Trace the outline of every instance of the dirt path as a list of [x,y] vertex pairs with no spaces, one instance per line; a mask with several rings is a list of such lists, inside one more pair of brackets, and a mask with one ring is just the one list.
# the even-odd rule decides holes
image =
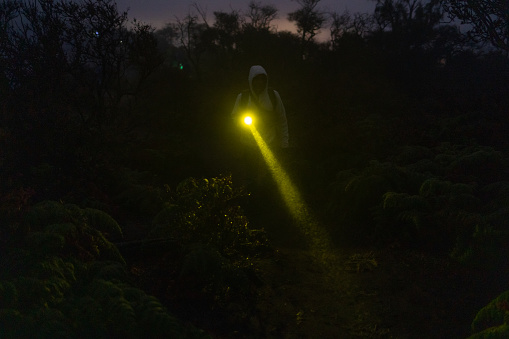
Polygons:
[[326,232],[310,217],[303,225],[283,213],[283,206],[276,203],[270,204],[265,203],[250,218],[257,227],[264,227],[277,250],[276,258],[260,260],[257,264],[260,277],[264,284],[260,291],[258,309],[260,321],[259,327],[265,338],[378,338],[385,337],[389,331],[381,326],[381,320],[373,311],[379,312],[380,307],[372,307],[377,301],[377,292],[360,283],[366,274],[375,269],[378,264],[372,253],[356,253],[349,250],[339,251],[332,246]]
[[258,214],[254,222],[265,227],[277,250],[276,258],[260,260],[257,264],[259,274],[264,284],[259,293],[258,304],[259,322],[258,326],[262,337],[274,338],[466,338],[470,333],[470,324],[479,308],[500,292],[484,285],[482,276],[474,279],[471,273],[445,259],[414,251],[399,249],[388,249],[377,251],[362,249],[338,249],[311,238],[327,236],[319,230],[320,226],[314,225],[315,230],[311,231],[296,227],[295,223],[280,213],[275,212],[278,208],[273,206]]
[[261,276],[265,284],[260,291],[259,300],[259,309],[266,338],[343,338],[380,337],[387,332],[379,327],[377,319],[365,308],[367,299],[371,302],[374,292],[361,290],[355,283],[352,272],[347,271],[347,266],[338,267],[336,271],[332,272],[317,261],[315,257],[308,251],[292,249],[280,249],[278,253],[278,259],[274,261],[259,262]]

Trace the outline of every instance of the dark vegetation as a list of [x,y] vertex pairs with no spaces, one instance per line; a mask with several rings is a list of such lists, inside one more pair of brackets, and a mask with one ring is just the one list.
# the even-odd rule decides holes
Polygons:
[[[462,2],[414,1],[378,1],[375,14],[321,13],[317,1],[300,1],[301,8],[288,16],[298,26],[298,34],[276,31],[271,24],[278,10],[252,1],[247,12],[216,12],[211,25],[202,9],[159,30],[132,20],[111,1],[5,1],[0,4],[0,338],[92,338],[313,337],[447,337],[500,338],[508,336],[509,162],[509,64],[504,40],[492,40],[494,47],[472,43],[453,26],[442,23],[447,14],[471,23],[479,11],[467,11]],[[307,253],[307,239],[293,225],[272,183],[253,193],[235,180],[237,144],[230,114],[235,96],[246,86],[247,71],[252,64],[263,64],[286,104],[292,147],[279,156],[342,257],[341,265],[320,267]],[[507,36],[507,17],[500,16],[494,31]],[[331,30],[328,42],[316,42],[318,28]],[[479,26],[474,35],[484,43],[490,40]],[[322,278],[340,272],[331,283]],[[495,2],[485,0],[483,10]]]

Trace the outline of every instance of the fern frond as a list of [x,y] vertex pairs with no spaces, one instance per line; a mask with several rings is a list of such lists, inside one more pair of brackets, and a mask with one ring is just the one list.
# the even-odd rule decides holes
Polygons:
[[27,238],[27,242],[34,254],[41,256],[51,255],[59,253],[64,247],[66,243],[65,236],[56,233],[38,232],[34,232],[29,234]]
[[444,181],[436,178],[431,178],[424,181],[421,186],[419,190],[419,194],[424,197],[428,197],[443,196],[449,194],[452,183],[448,181]]
[[95,279],[99,279],[107,281],[125,281],[127,277],[127,273],[125,265],[116,261],[95,261],[90,264],[89,269],[90,273]]
[[494,299],[487,305],[478,312],[471,325],[474,332],[480,332],[495,327],[504,326],[508,326],[507,320],[509,316],[509,291],[505,291]]
[[60,223],[71,222],[72,220],[71,216],[69,212],[62,203],[54,201],[43,201],[33,206],[33,208],[27,213],[25,218],[27,223],[35,230],[40,230],[44,229],[48,225]]
[[56,224],[52,224],[48,225],[45,229],[45,232],[50,233],[52,233],[61,235],[65,237],[76,238],[78,233],[77,228],[73,223],[58,223]]
[[455,195],[466,194],[472,195],[474,192],[473,186],[468,184],[462,183],[455,183],[450,186],[450,193]]
[[63,280],[68,281],[71,283],[76,281],[74,265],[72,263],[64,261],[62,258],[56,257],[50,257],[45,260],[37,263],[31,273],[39,277],[44,278],[56,277]]
[[418,211],[425,211],[429,209],[429,203],[422,197],[418,195],[412,195],[405,193],[388,192],[383,195],[383,203],[382,205],[385,210],[389,210],[398,212],[411,210]]
[[94,279],[91,283],[87,288],[88,292],[93,298],[102,302],[106,302],[111,299],[118,298],[122,297],[123,295],[122,289],[116,284],[113,282],[101,279]]
[[472,194],[452,194],[451,192],[451,196],[449,198],[449,202],[450,206],[455,208],[457,209],[470,210],[474,211],[479,209],[480,203],[480,199],[479,199]]
[[108,260],[117,261],[123,265],[127,265],[123,257],[117,247],[112,243],[105,238],[101,232],[95,231],[94,241],[94,245],[95,245],[97,249],[98,257],[103,260]]
[[107,322],[109,322],[112,331],[116,337],[129,338],[135,338],[134,332],[137,327],[137,323],[135,311],[129,302],[122,296],[120,297],[110,298],[106,304],[103,304],[103,308],[105,309],[107,317]]
[[168,312],[160,302],[154,297],[146,295],[137,302],[136,313],[138,321],[139,321],[140,329],[145,336],[155,338],[161,337],[176,338],[182,338],[183,332],[175,318],[171,315]]
[[100,210],[89,208],[85,208],[83,212],[85,219],[89,226],[98,230],[102,232],[103,234],[118,237],[122,237],[122,230],[118,223],[108,214]]
[[81,334],[83,338],[102,338],[107,333],[106,313],[102,306],[102,300],[98,300],[87,294],[80,296],[72,299],[62,306],[62,310],[66,312],[75,323],[76,332]]

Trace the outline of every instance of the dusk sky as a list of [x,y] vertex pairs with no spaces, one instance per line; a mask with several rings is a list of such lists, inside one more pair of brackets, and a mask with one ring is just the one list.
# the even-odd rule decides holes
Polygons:
[[[208,20],[213,21],[213,11],[220,11],[229,12],[233,10],[247,11],[249,0],[239,0],[235,1],[231,0],[183,0],[117,0],[118,10],[122,11],[129,8],[129,18],[135,18],[143,22],[152,24],[156,28],[162,27],[166,23],[175,21],[175,17],[182,18],[189,13],[192,3],[197,3],[200,7],[206,11]],[[376,2],[372,0],[322,0],[317,7],[323,11],[343,13],[347,9],[350,13],[361,12],[365,12],[372,13]],[[278,20],[275,23],[279,30],[294,30],[294,25],[287,22],[286,18],[288,13],[297,9],[299,5],[296,1],[288,0],[256,0],[263,5],[271,4],[277,8],[279,12]]]

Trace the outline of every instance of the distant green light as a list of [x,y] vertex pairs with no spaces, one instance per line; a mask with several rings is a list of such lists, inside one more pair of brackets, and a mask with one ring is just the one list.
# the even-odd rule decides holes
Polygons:
[[184,68],[183,64],[181,63],[178,65],[180,66],[180,70],[183,70]]

